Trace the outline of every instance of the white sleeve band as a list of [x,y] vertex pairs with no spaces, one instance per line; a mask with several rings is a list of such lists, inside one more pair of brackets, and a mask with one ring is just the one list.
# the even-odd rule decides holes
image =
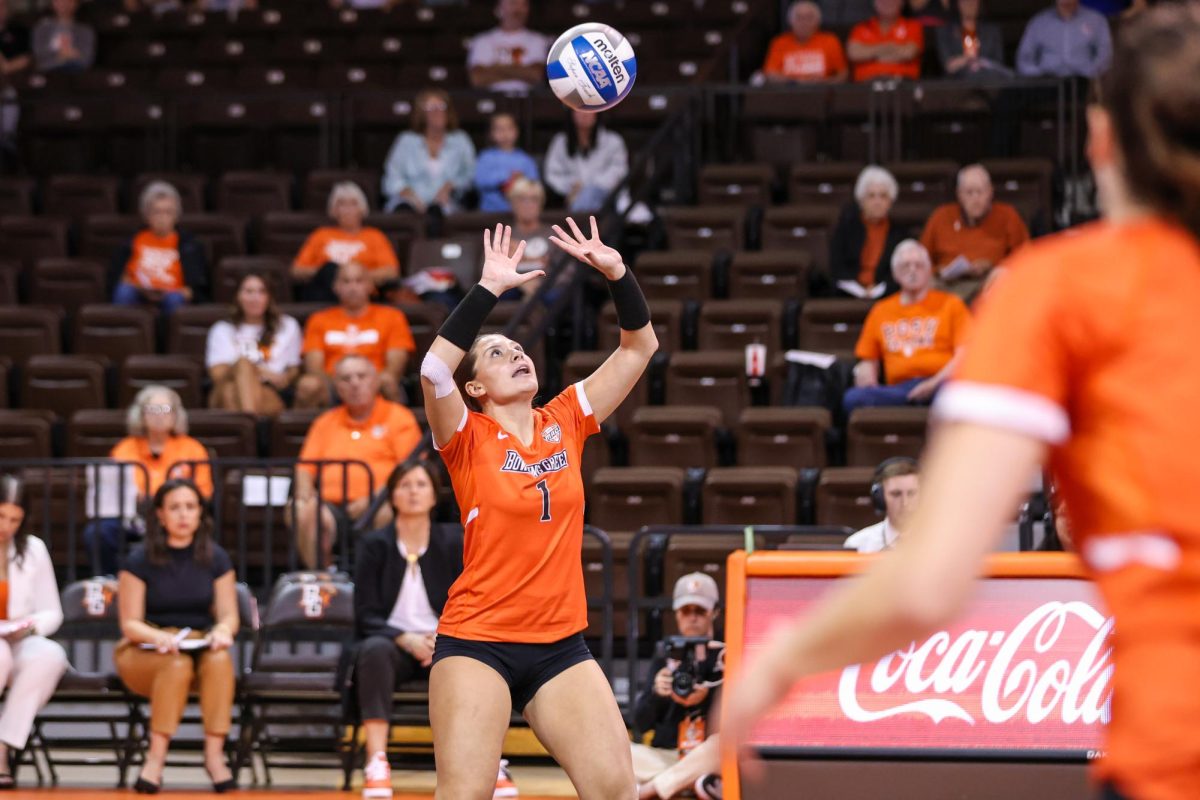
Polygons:
[[420,372],[421,377],[428,380],[433,386],[435,399],[440,399],[451,394],[456,388],[452,371],[446,363],[438,356],[432,352],[427,352],[422,361]]

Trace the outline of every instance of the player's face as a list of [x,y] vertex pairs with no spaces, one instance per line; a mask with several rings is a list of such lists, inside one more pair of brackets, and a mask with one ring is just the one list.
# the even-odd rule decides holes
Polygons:
[[964,174],[958,185],[957,197],[968,218],[976,221],[986,215],[992,203],[993,197],[992,185],[986,173],[978,169],[974,169]]
[[697,605],[688,605],[674,611],[677,625],[681,635],[690,637],[699,636],[711,636],[713,632],[713,624],[714,612]]
[[490,134],[493,142],[497,147],[507,150],[514,148],[517,142],[518,136],[517,126],[513,118],[507,115],[498,115],[492,120]]
[[468,388],[475,386],[494,403],[499,404],[530,399],[537,393],[538,385],[533,362],[518,343],[498,334],[482,337],[478,345],[474,379],[468,383]]
[[373,365],[362,358],[346,359],[338,365],[335,375],[335,388],[339,398],[349,409],[360,409],[370,405],[379,392],[379,376]]
[[262,280],[255,275],[244,280],[238,290],[237,297],[237,302],[243,313],[249,319],[260,319],[265,313],[269,303],[269,294],[266,286]]
[[334,203],[333,216],[339,227],[352,230],[359,228],[362,224],[366,211],[360,203],[352,197],[342,196]]
[[25,516],[24,508],[14,503],[0,503],[0,542],[8,542],[17,533]]
[[392,495],[392,504],[399,516],[427,517],[438,501],[430,477],[423,467],[417,467],[412,469],[397,483]]
[[343,306],[350,309],[359,309],[366,305],[370,296],[371,286],[367,278],[365,271],[359,264],[349,264],[340,269],[334,284],[334,291]]
[[919,483],[918,476],[914,474],[891,477],[883,482],[883,487],[887,518],[894,525],[901,528],[905,526],[909,517],[915,509],[917,502]]
[[146,222],[153,232],[160,236],[166,236],[173,232],[178,216],[178,209],[175,202],[170,197],[159,197],[149,203],[145,214]]

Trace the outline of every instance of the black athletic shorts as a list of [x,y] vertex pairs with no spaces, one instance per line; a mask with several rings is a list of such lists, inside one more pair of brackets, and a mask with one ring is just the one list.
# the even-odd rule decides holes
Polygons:
[[1102,791],[1100,800],[1133,800],[1119,791],[1110,783],[1106,783],[1102,788]]
[[503,678],[509,688],[513,709],[520,714],[540,688],[555,677],[571,667],[594,658],[585,643],[582,632],[558,641],[544,644],[474,641],[438,634],[432,663],[451,656],[463,656],[474,659],[491,667]]

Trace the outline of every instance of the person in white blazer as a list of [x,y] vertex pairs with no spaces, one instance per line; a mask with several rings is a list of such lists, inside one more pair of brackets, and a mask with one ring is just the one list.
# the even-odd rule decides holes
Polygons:
[[61,625],[63,617],[58,588],[48,549],[41,539],[30,535],[26,529],[23,483],[12,475],[0,475],[0,598],[3,617],[0,621],[0,685],[7,688],[0,714],[0,790],[15,786],[9,756],[25,748],[36,715],[52,696],[60,679],[70,666],[62,646],[49,638]]

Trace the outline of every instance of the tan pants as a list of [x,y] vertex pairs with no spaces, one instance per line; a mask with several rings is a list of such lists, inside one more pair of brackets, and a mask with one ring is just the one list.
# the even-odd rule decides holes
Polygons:
[[188,653],[163,654],[153,650],[145,650],[130,641],[122,641],[116,648],[114,659],[118,676],[132,692],[149,699],[151,715],[150,728],[152,732],[172,736],[179,726],[191,691],[197,690],[205,734],[225,736],[230,731],[235,689],[235,671],[230,652],[205,650]]

